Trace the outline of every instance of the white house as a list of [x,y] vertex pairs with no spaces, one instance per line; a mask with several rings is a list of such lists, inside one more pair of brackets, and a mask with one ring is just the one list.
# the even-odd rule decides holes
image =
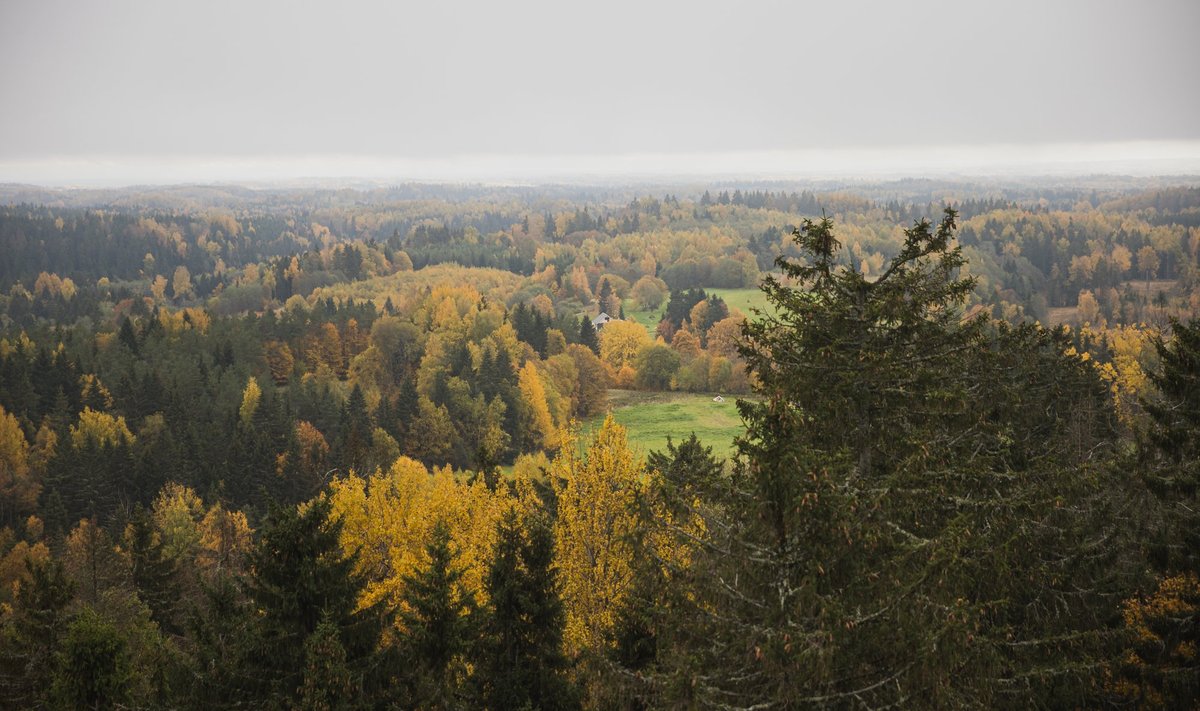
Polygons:
[[606,324],[613,319],[605,312],[602,312],[591,321],[593,327],[598,331]]

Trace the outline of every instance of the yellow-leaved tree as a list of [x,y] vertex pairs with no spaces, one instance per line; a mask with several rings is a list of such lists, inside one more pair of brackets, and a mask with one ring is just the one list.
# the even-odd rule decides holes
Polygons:
[[608,646],[619,608],[629,593],[633,580],[633,536],[639,525],[636,498],[647,482],[645,463],[630,450],[625,428],[617,423],[610,414],[588,444],[586,452],[581,455],[577,431],[566,431],[561,436],[561,450],[551,465],[550,477],[559,504],[555,528],[559,572],[566,615],[564,640],[568,653],[577,654],[586,649],[598,650]]
[[387,469],[365,477],[353,474],[331,483],[333,515],[343,523],[340,542],[345,551],[358,551],[357,570],[369,579],[359,603],[364,609],[380,601],[395,609],[401,604],[405,577],[428,563],[426,545],[436,522],[440,519],[447,523],[463,574],[460,584],[482,601],[484,597],[483,582],[487,573],[499,518],[512,503],[504,488],[492,493],[481,480],[468,482],[458,477],[447,467],[431,473],[418,461],[401,456]]
[[202,535],[199,527],[199,523],[204,512],[202,501],[191,488],[175,482],[168,482],[160,491],[152,505],[151,514],[155,529],[161,538],[164,556],[168,558],[190,562],[194,560]]
[[261,400],[262,392],[255,378],[253,376],[248,379],[247,384],[243,392],[242,402],[239,408],[239,417],[243,426],[249,426]]
[[254,543],[252,530],[244,513],[227,509],[219,502],[211,507],[197,526],[199,553],[197,562],[202,570],[210,574],[225,573],[239,574],[245,572],[246,564]]
[[0,525],[7,523],[18,514],[35,511],[41,484],[33,474],[30,464],[30,448],[17,419],[0,407]]
[[636,374],[635,362],[642,349],[653,344],[644,326],[634,321],[613,320],[604,326],[599,335],[601,358],[614,385],[619,388],[631,388]]
[[546,391],[533,360],[528,360],[518,373],[518,383],[521,394],[528,404],[532,423],[531,431],[536,432],[538,447],[553,449],[557,444],[557,434],[547,401]]
[[1197,648],[1197,631],[1195,621],[1200,614],[1200,579],[1193,572],[1162,578],[1152,595],[1132,597],[1123,603],[1123,617],[1129,646],[1118,661],[1106,669],[1106,687],[1124,707],[1137,709],[1192,708],[1200,688],[1200,655]]
[[70,427],[73,446],[77,449],[82,449],[91,440],[96,446],[115,446],[123,441],[128,444],[132,444],[135,438],[126,424],[124,417],[119,416],[115,417],[105,412],[98,412],[86,406],[79,416],[78,424]]
[[639,352],[645,347],[653,343],[645,327],[634,321],[623,321],[615,320],[604,325],[599,334],[601,359],[614,373],[626,366],[632,367]]

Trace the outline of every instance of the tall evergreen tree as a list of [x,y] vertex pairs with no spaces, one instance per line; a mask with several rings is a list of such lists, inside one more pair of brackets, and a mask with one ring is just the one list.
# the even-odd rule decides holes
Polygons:
[[186,624],[188,637],[191,644],[190,657],[192,672],[183,688],[186,693],[186,708],[203,709],[243,707],[262,697],[256,686],[258,679],[254,677],[258,663],[253,657],[260,649],[255,627],[257,620],[251,603],[243,594],[236,581],[227,575],[219,575],[210,581],[201,583],[201,600],[189,611]]
[[540,520],[531,520],[527,537],[515,512],[509,510],[498,524],[498,538],[486,584],[490,600],[475,674],[481,705],[489,709],[566,709],[578,707],[578,699],[565,674],[569,664],[562,650],[564,614],[553,567],[554,545],[552,529]]
[[114,626],[89,608],[84,608],[83,612],[74,619],[69,626],[59,652],[52,687],[52,696],[61,708],[92,709],[123,708],[130,700],[133,671],[127,645]]
[[261,531],[259,545],[251,557],[252,576],[248,582],[248,595],[260,613],[256,627],[255,653],[247,660],[252,672],[248,675],[251,697],[266,705],[287,705],[295,703],[302,693],[306,642],[325,619],[336,627],[338,640],[346,654],[347,664],[357,673],[353,683],[356,695],[377,693],[381,662],[376,651],[387,619],[380,605],[358,610],[358,599],[365,581],[354,570],[354,555],[344,556],[338,544],[341,523],[330,518],[331,503],[325,498],[318,498],[299,508],[275,508]]
[[1132,596],[1124,603],[1123,617],[1129,633],[1127,646],[1114,661],[1108,686],[1118,703],[1160,708],[1185,709],[1193,705],[1200,690],[1200,659],[1194,651],[1200,646],[1200,319],[1184,324],[1173,319],[1170,342],[1159,337],[1154,340],[1160,366],[1147,374],[1158,392],[1143,402],[1150,421],[1146,432],[1139,437],[1140,470],[1157,501],[1161,516],[1154,516],[1160,527],[1149,550],[1159,576],[1156,591]]
[[122,321],[118,336],[118,341],[122,344],[136,357],[139,355],[140,347],[138,337],[134,331],[131,319],[125,317]]
[[366,404],[365,397],[359,385],[355,384],[341,413],[338,431],[339,435],[333,449],[334,461],[346,469],[361,470],[369,455],[371,444],[372,425]]
[[305,643],[305,660],[303,684],[297,709],[307,711],[348,711],[358,708],[370,708],[368,700],[356,694],[353,674],[346,662],[346,653],[340,641],[337,627],[332,620],[325,618]]
[[55,561],[37,562],[27,559],[25,563],[27,576],[16,589],[10,611],[0,626],[0,706],[7,708],[39,708],[48,704],[52,678],[57,668],[57,653],[70,619],[66,609],[74,596],[74,586],[67,576],[61,562]]
[[666,451],[651,451],[647,457],[647,469],[657,473],[645,495],[639,498],[642,520],[652,523],[638,531],[634,541],[634,578],[631,592],[618,612],[612,656],[624,673],[615,676],[613,684],[622,687],[616,697],[630,709],[653,708],[681,701],[680,697],[657,681],[679,671],[670,667],[688,662],[677,658],[660,658],[660,650],[676,647],[681,615],[690,614],[689,589],[677,583],[687,578],[688,570],[677,560],[665,560],[656,546],[678,536],[685,539],[695,533],[687,530],[687,522],[696,520],[706,503],[718,499],[718,489],[724,481],[724,463],[693,434],[676,446],[669,437]]
[[462,571],[457,565],[447,524],[440,519],[434,526],[426,551],[430,561],[427,565],[406,578],[400,620],[404,632],[400,643],[404,666],[403,676],[407,692],[406,705],[414,708],[433,709],[452,709],[461,706],[467,694],[465,687],[469,645],[475,634],[475,603],[472,594],[461,586]]
[[599,356],[600,348],[598,336],[595,328],[586,314],[581,318],[580,329],[579,342],[590,349]]
[[155,531],[149,513],[139,504],[135,509],[126,530],[125,540],[130,562],[131,576],[138,592],[138,596],[150,609],[152,618],[164,632],[177,633],[182,631],[177,620],[175,607],[180,595],[176,574],[176,561],[166,556],[161,538]]
[[1157,396],[1144,402],[1151,425],[1142,444],[1143,457],[1151,488],[1164,504],[1168,528],[1165,568],[1170,572],[1189,571],[1200,575],[1200,507],[1196,504],[1200,495],[1200,318],[1187,324],[1172,320],[1172,339],[1168,342],[1159,337],[1154,343],[1160,362],[1159,368],[1147,374],[1157,390]]
[[1076,556],[1087,536],[1111,529],[1112,497],[1106,498],[1104,447],[1113,433],[1111,406],[1093,366],[1065,354],[1064,339],[1035,327],[1011,329],[962,318],[959,307],[974,285],[958,274],[965,261],[952,239],[956,216],[949,210],[937,228],[924,221],[907,230],[903,248],[878,278],[868,279],[843,257],[829,220],[807,221],[793,235],[804,261],[776,260],[788,283],[769,277],[763,286],[776,313],[746,325],[741,353],[758,379],[762,401],[738,403],[749,431],[738,443],[743,462],[705,513],[711,537],[689,577],[697,600],[679,620],[682,631],[669,655],[690,660],[680,668],[713,670],[680,685],[695,704],[732,706],[1059,705],[1092,687],[1106,615],[1113,615],[1121,561]]
[[676,445],[668,435],[666,451],[651,451],[647,456],[647,468],[661,474],[662,499],[676,511],[680,511],[699,495],[708,495],[719,482],[724,470],[724,463],[714,455],[711,446],[704,446],[694,433]]
[[611,301],[613,296],[613,290],[610,281],[606,278],[602,278],[597,298],[600,311],[604,312],[608,310]]

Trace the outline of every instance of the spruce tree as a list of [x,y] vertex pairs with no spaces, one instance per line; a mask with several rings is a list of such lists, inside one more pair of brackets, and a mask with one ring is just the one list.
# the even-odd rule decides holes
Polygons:
[[358,600],[365,580],[354,570],[354,555],[345,556],[338,545],[340,522],[330,518],[331,504],[327,498],[316,498],[302,507],[274,508],[261,532],[259,545],[251,556],[252,577],[248,581],[249,598],[260,612],[256,626],[255,652],[247,661],[251,669],[245,680],[250,684],[251,697],[266,705],[293,704],[302,693],[306,642],[326,619],[337,628],[338,640],[346,654],[347,663],[356,674],[353,684],[357,694],[370,694],[377,690],[379,663],[376,650],[387,619],[380,606],[358,610]]
[[356,382],[341,412],[337,439],[333,448],[333,457],[335,462],[345,469],[362,470],[368,456],[371,444],[372,425],[366,404],[365,397],[360,387]]
[[305,660],[303,682],[297,709],[307,711],[347,711],[358,708],[368,708],[367,700],[356,694],[353,674],[346,662],[346,653],[340,642],[337,626],[326,617],[305,642]]
[[85,608],[68,627],[58,655],[51,693],[57,705],[63,708],[92,709],[122,708],[130,701],[133,670],[127,645],[114,626],[89,608]]
[[600,348],[598,336],[595,328],[592,324],[590,320],[585,313],[581,319],[580,328],[579,342],[590,349],[599,356]]
[[61,561],[34,561],[26,558],[25,565],[27,576],[15,590],[11,608],[0,628],[0,706],[7,708],[40,708],[48,703],[52,677],[57,667],[56,655],[69,623],[67,608],[74,596],[74,586],[67,576]]
[[180,595],[180,591],[176,576],[176,562],[166,556],[161,539],[155,531],[149,514],[141,505],[137,505],[126,529],[125,540],[130,562],[131,575],[139,597],[151,611],[151,618],[166,633],[179,634],[182,630],[177,621],[175,607]]
[[725,480],[723,462],[693,434],[676,446],[669,437],[666,451],[651,451],[647,457],[646,468],[656,473],[647,492],[639,500],[642,518],[651,524],[637,532],[634,542],[634,577],[630,594],[618,613],[612,657],[623,673],[616,675],[613,681],[622,687],[623,696],[637,706],[651,708],[682,700],[649,680],[669,676],[677,671],[670,668],[682,661],[668,656],[660,659],[660,650],[676,647],[681,614],[689,614],[688,589],[678,583],[688,576],[687,566],[662,558],[655,546],[684,534],[679,525],[696,519],[705,503],[721,499],[719,490]]
[[429,564],[406,577],[400,621],[404,633],[399,644],[404,666],[402,676],[406,690],[405,706],[426,709],[448,709],[460,707],[467,692],[465,688],[467,655],[474,635],[475,617],[475,603],[472,594],[461,586],[462,570],[458,567],[447,524],[440,519],[434,526],[426,551]]
[[1161,462],[1153,470],[1152,487],[1171,507],[1168,515],[1173,531],[1171,538],[1177,551],[1172,557],[1171,565],[1200,575],[1200,508],[1197,504],[1200,493],[1200,319],[1194,319],[1188,323],[1172,322],[1172,341],[1168,344],[1160,338],[1154,343],[1160,359],[1160,368],[1148,375],[1158,390],[1158,398],[1145,404],[1152,421],[1149,438],[1161,456]]
[[660,473],[659,486],[659,498],[678,514],[682,514],[696,497],[709,495],[720,482],[724,469],[724,463],[714,455],[711,446],[704,446],[694,433],[676,445],[668,435],[666,451],[651,451],[647,456],[647,469]]
[[1067,354],[1063,338],[1034,326],[1014,329],[962,317],[961,306],[975,284],[959,272],[966,262],[952,239],[956,216],[950,209],[937,227],[922,220],[907,231],[901,250],[879,277],[868,279],[844,256],[828,219],[807,222],[792,235],[804,259],[776,261],[785,278],[764,280],[774,312],[744,326],[742,355],[758,380],[761,401],[738,403],[748,430],[738,443],[741,463],[701,510],[709,536],[693,569],[683,571],[695,601],[679,612],[675,637],[662,668],[707,670],[701,675],[674,679],[691,703],[703,705],[865,706],[1060,705],[1094,687],[1091,676],[1124,567],[1101,552],[1091,559],[1074,555],[1096,531],[1111,531],[1116,481],[1106,477],[1106,445],[1114,436],[1111,403],[1093,366]]
[[131,320],[125,317],[122,321],[118,336],[118,341],[125,346],[135,358],[139,355],[140,347],[138,338],[134,331]]
[[489,601],[475,675],[481,705],[489,709],[567,709],[579,707],[577,695],[566,677],[569,664],[562,651],[564,613],[553,566],[554,542],[552,529],[539,519],[531,520],[527,536],[515,511],[509,510],[498,524],[496,547],[486,583]]
[[190,647],[189,653],[191,672],[184,688],[187,708],[201,709],[242,707],[256,701],[261,704],[263,695],[257,687],[260,662],[255,657],[261,649],[257,635],[255,611],[234,578],[219,573],[213,580],[201,582],[201,600],[189,610],[186,626]]
[[598,301],[599,310],[603,312],[607,311],[613,295],[613,290],[610,281],[606,278],[601,280],[599,292],[597,299]]

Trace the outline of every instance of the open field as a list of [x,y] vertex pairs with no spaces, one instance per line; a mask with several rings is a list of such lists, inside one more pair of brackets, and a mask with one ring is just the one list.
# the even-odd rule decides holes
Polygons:
[[[1145,280],[1129,280],[1122,283],[1119,290],[1123,293],[1127,290],[1131,291],[1135,294],[1153,299],[1160,294],[1169,294],[1178,290],[1178,280],[1152,280],[1147,283]],[[1079,320],[1077,307],[1050,307],[1047,314],[1047,325],[1054,326],[1063,324],[1078,325]]]
[[665,310],[665,305],[653,311],[636,311],[626,308],[626,318],[636,321],[646,327],[652,336],[655,334],[655,329]]
[[[713,402],[714,394],[609,390],[609,407],[617,422],[627,427],[630,444],[643,456],[652,450],[665,450],[668,435],[677,443],[694,432],[706,446],[712,446],[714,454],[727,458],[733,454],[733,439],[744,431],[736,406],[736,397],[726,396],[723,403]],[[583,430],[585,436],[603,422],[604,414],[584,423]]]
[[[765,294],[756,288],[750,289],[706,289],[707,293],[720,296],[731,309],[736,308],[748,317],[753,317],[753,308],[764,309],[767,305]],[[654,336],[656,327],[666,308],[665,304],[654,311],[635,311],[626,306],[626,313],[627,318],[634,320],[646,327],[650,333]]]
[[731,309],[736,308],[749,318],[754,317],[753,309],[765,310],[768,305],[765,293],[756,288],[742,289],[705,289],[708,293],[720,296]]
[[1075,324],[1077,321],[1077,307],[1052,307],[1047,310],[1047,326],[1056,326],[1064,324]]
[[1123,282],[1120,288],[1121,291],[1128,289],[1140,294],[1148,294],[1152,297],[1161,292],[1171,292],[1176,290],[1178,285],[1177,280],[1151,280],[1147,283],[1145,279],[1134,279]]

